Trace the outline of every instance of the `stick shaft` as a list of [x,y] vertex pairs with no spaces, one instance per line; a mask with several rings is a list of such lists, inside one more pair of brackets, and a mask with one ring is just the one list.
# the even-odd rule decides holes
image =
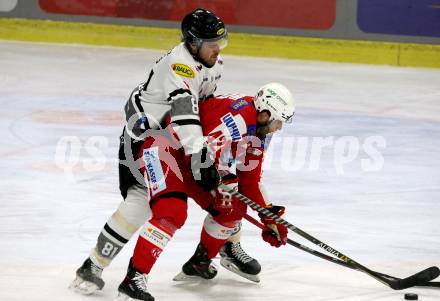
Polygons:
[[[337,258],[324,254],[318,251],[301,244],[288,238],[287,241],[288,244],[308,253],[323,259],[345,267],[363,272],[356,267]],[[247,214],[245,214],[244,218],[261,229],[267,228],[261,223],[257,220],[251,216]],[[427,287],[431,287],[440,288],[440,282],[427,282],[425,283],[417,283],[416,286]],[[402,280],[399,278],[382,273],[372,271],[380,277],[383,277],[395,282]]]
[[350,258],[341,252],[319,240],[275,214],[238,192],[223,183],[218,186],[223,189],[238,199],[243,202],[256,211],[268,217],[273,219],[280,224],[284,225],[289,229],[294,232],[313,243],[327,252],[335,256],[344,262],[363,272],[386,285],[392,288],[390,280],[384,278],[375,272],[360,264],[354,260]]
[[[287,242],[288,244],[306,252],[321,258],[325,260],[330,261],[337,264],[348,268],[357,270],[356,268],[345,262],[337,258],[332,257],[310,248],[304,245],[292,240],[289,238],[287,238]],[[266,228],[264,225],[250,215],[246,214],[244,217],[246,220],[260,228],[262,230]]]

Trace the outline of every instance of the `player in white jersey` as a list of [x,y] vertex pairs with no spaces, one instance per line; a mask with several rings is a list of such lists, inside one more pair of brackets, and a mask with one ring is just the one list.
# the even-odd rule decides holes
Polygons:
[[[222,73],[223,63],[219,54],[221,49],[227,45],[227,33],[223,22],[214,14],[203,9],[198,9],[185,17],[182,22],[182,28],[183,42],[178,45],[158,60],[156,62],[150,72],[147,80],[139,85],[132,93],[125,106],[126,126],[123,133],[124,155],[120,158],[128,169],[127,178],[121,178],[121,192],[124,198],[128,188],[137,183],[144,183],[138,171],[139,165],[135,162],[125,162],[133,158],[137,158],[138,144],[144,140],[146,130],[163,128],[164,115],[170,112],[174,130],[183,144],[186,155],[197,155],[203,148],[203,137],[198,108],[198,102],[213,96]],[[209,190],[215,180],[206,177],[206,181],[200,184]],[[128,145],[127,140],[132,142]]]
[[[182,24],[182,42],[157,61],[149,73],[147,80],[134,89],[125,106],[126,125],[120,138],[119,161],[119,176],[120,190],[124,200],[105,224],[89,257],[77,271],[77,277],[72,284],[73,288],[85,294],[90,294],[104,286],[101,276],[103,268],[107,267],[141,225],[150,218],[150,207],[145,202],[146,198],[145,183],[136,159],[147,130],[161,128],[165,114],[171,112],[173,127],[182,142],[186,154],[199,158],[202,148],[202,132],[198,110],[198,102],[212,96],[221,77],[223,63],[219,53],[227,44],[227,31],[221,19],[211,12],[201,9],[197,9],[184,17]],[[200,180],[199,185],[208,190],[216,185],[219,179],[217,171],[213,166],[199,169]],[[239,245],[239,233],[231,238],[238,250],[244,253]],[[259,264],[255,259],[252,263],[259,272]]]

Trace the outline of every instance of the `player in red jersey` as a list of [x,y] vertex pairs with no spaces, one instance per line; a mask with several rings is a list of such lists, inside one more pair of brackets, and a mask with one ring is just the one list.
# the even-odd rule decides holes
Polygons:
[[[246,211],[246,206],[218,188],[206,191],[196,182],[202,180],[203,175],[196,173],[201,170],[217,173],[222,182],[236,188],[241,193],[280,215],[284,213],[284,207],[267,205],[260,186],[261,170],[264,147],[260,138],[281,128],[283,123],[291,119],[294,112],[293,98],[288,90],[280,84],[272,83],[261,88],[256,97],[232,95],[209,99],[199,104],[200,120],[206,140],[206,144],[199,157],[186,155],[172,126],[168,126],[163,130],[150,130],[140,151],[141,169],[144,176],[148,197],[146,202],[152,209],[152,218],[141,229],[133,256],[130,261],[127,275],[119,287],[120,299],[127,297],[126,291],[131,290],[130,297],[135,300],[139,291],[139,300],[153,300],[147,289],[147,279],[152,267],[163,250],[176,231],[184,225],[187,215],[187,198],[192,198],[208,213],[203,226],[200,242],[194,255],[183,267],[183,277],[196,276],[208,279],[215,277],[217,272],[211,261],[240,222]],[[287,229],[273,220],[262,217],[262,222],[271,227],[271,231],[263,231],[263,239],[276,247],[286,243]],[[210,169],[202,168],[211,165],[215,167]],[[212,183],[216,188],[219,183]]]
[[[261,181],[262,167],[265,146],[264,141],[266,136],[282,128],[282,123],[291,121],[294,113],[294,101],[289,91],[283,85],[272,83],[262,87],[255,98],[250,96],[241,97],[235,96],[218,97],[201,104],[200,109],[204,116],[201,120],[205,136],[211,137],[211,145],[217,146],[217,167],[222,177],[222,182],[275,213],[280,215],[284,214],[284,207],[269,205]],[[210,197],[206,194],[198,193],[193,199],[204,209],[208,212],[201,234],[201,239],[194,255],[182,266],[182,272],[173,280],[185,280],[194,276],[209,279],[215,277],[217,272],[211,261],[220,250],[222,266],[252,281],[259,282],[258,274],[260,270],[260,265],[257,270],[245,265],[247,259],[235,254],[237,250],[231,249],[232,245],[227,239],[241,228],[241,220],[246,212],[246,205],[240,201],[234,199],[226,192],[218,188],[215,195]],[[265,230],[262,234],[263,239],[273,246],[278,247],[286,243],[287,229],[283,226],[262,217],[262,221],[274,231]],[[230,146],[218,147],[218,142],[225,135],[219,134],[219,128],[225,127],[221,125],[225,124],[230,136],[226,141],[232,142]]]

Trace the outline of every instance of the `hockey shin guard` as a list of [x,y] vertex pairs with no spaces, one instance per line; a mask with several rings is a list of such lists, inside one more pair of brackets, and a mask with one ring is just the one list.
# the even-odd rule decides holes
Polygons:
[[148,220],[151,215],[151,210],[146,202],[148,198],[144,188],[135,184],[127,190],[127,196],[114,213],[107,221],[98,237],[97,244],[91,253],[90,257],[94,263],[103,268],[107,267],[122,249],[132,236],[146,220]]

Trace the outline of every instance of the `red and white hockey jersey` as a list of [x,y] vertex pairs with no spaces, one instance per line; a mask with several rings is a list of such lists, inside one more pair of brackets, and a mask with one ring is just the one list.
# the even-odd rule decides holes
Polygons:
[[199,104],[201,122],[204,136],[206,137],[210,149],[216,152],[217,162],[220,174],[223,176],[228,173],[238,176],[239,192],[250,198],[263,206],[265,205],[264,190],[261,185],[262,166],[264,155],[264,147],[263,142],[256,137],[256,121],[257,113],[251,96],[229,95],[215,97]]

